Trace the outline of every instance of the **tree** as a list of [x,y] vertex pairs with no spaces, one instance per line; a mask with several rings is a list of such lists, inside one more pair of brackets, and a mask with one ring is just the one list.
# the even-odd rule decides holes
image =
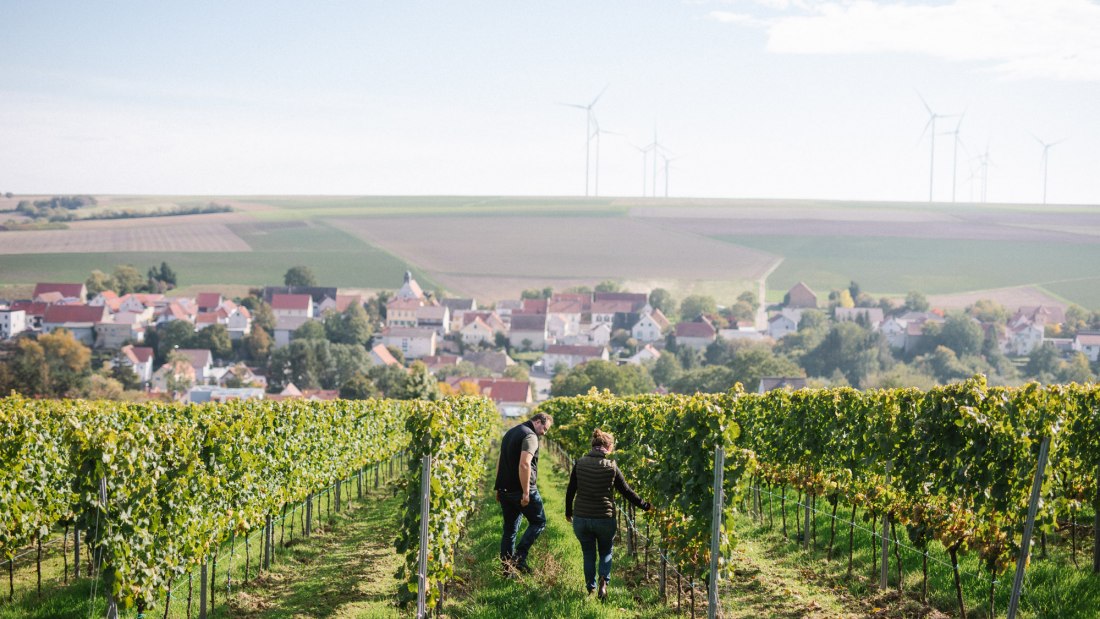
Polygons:
[[704,393],[722,393],[732,388],[737,381],[732,369],[722,366],[710,366],[686,371],[668,387],[672,392],[685,394]]
[[77,395],[90,371],[91,354],[89,349],[76,339],[65,329],[60,329],[51,333],[39,336],[38,343],[41,347],[45,359],[46,373],[46,394],[58,397]]
[[303,339],[326,340],[326,330],[324,325],[317,321],[311,320],[307,320],[293,332],[292,339]]
[[308,287],[313,287],[317,286],[316,279],[311,269],[306,266],[295,266],[288,269],[284,276],[284,283],[287,286]]
[[639,365],[630,364],[621,366],[609,361],[595,360],[583,364],[566,371],[557,373],[552,381],[551,392],[554,397],[586,394],[592,388],[599,390],[608,390],[617,395],[633,395],[655,391],[656,386],[646,369]]
[[663,288],[656,288],[651,291],[648,298],[649,304],[652,308],[660,310],[665,316],[671,318],[676,314],[677,308],[677,303],[669,291]]
[[1004,325],[1007,321],[1008,317],[1008,313],[1005,307],[994,301],[987,299],[982,299],[977,301],[966,309],[966,313],[976,319],[984,323],[992,323],[1000,325]]
[[849,293],[851,299],[856,299],[860,297],[861,292],[861,288],[859,284],[855,281],[851,280],[847,289]]
[[156,327],[156,349],[158,361],[162,363],[166,361],[170,353],[174,350],[182,348],[191,348],[195,338],[194,326],[189,322],[182,320],[173,320]]
[[1095,380],[1095,376],[1090,368],[1088,359],[1082,352],[1075,352],[1065,361],[1060,364],[1056,373],[1057,380],[1061,383],[1074,383],[1083,384],[1091,382]]
[[176,272],[172,269],[171,269],[167,263],[162,261],[160,267],[158,279],[168,284],[169,288],[173,288],[177,286],[178,280]]
[[852,322],[841,322],[833,325],[819,345],[806,353],[802,360],[802,365],[810,376],[828,376],[839,370],[850,384],[859,386],[862,378],[883,368],[882,358],[891,359],[887,346],[879,333],[871,332]]
[[369,354],[363,346],[355,344],[333,344],[323,340],[314,342],[318,348],[317,359],[319,366],[317,370],[323,389],[337,389],[354,377],[366,373],[370,366]]
[[121,362],[116,358],[111,367],[108,376],[118,382],[124,390],[137,390],[141,388],[141,379],[131,367]]
[[[1028,376],[1038,378],[1044,375],[1051,377],[1058,371],[1059,359],[1058,353],[1053,344],[1048,342],[1042,344],[1034,349],[1029,356],[1028,361],[1025,367],[1025,372]],[[1047,382],[1053,382],[1049,380]]]
[[929,304],[925,296],[918,291],[910,291],[906,297],[904,306],[907,311],[920,312],[926,312],[929,308]]
[[324,323],[324,328],[327,339],[333,343],[350,344],[363,346],[369,343],[373,330],[366,311],[359,303],[353,303],[340,313],[327,313]]
[[85,283],[88,297],[91,298],[106,290],[110,290],[114,288],[114,283],[110,276],[98,270],[93,270]]
[[847,308],[851,308],[855,306],[854,298],[853,298],[848,289],[841,289],[830,294],[830,300],[834,303],[836,307]]
[[343,399],[361,400],[381,397],[381,392],[366,375],[361,374],[353,377],[341,386],[339,392],[339,397]]
[[266,330],[254,326],[249,335],[244,338],[244,348],[249,359],[256,363],[265,364],[268,362],[273,343],[273,340]]
[[947,317],[940,332],[939,341],[942,345],[954,351],[957,356],[975,355],[981,352],[984,337],[984,333],[980,325],[967,314],[955,313]]
[[527,366],[521,363],[517,363],[506,367],[503,373],[503,377],[514,380],[525,381],[530,381],[530,375]]
[[222,324],[214,324],[205,327],[193,336],[192,344],[195,348],[210,350],[214,358],[221,360],[226,360],[231,358],[233,353],[233,343],[226,326]]
[[621,291],[621,286],[616,282],[612,280],[604,280],[595,286],[595,292],[603,292],[612,293]]
[[116,292],[120,295],[123,295],[143,291],[146,283],[146,278],[132,265],[125,264],[123,265],[117,265],[114,269],[111,278],[114,284]]
[[276,324],[276,319],[270,305],[262,300],[258,300],[254,307],[250,309],[252,316],[252,324],[254,328],[258,327],[273,334]]
[[417,361],[411,365],[406,382],[402,399],[411,400],[438,400],[441,396],[437,380],[424,363]]
[[403,367],[395,365],[374,365],[369,368],[367,375],[386,398],[399,398],[403,395],[408,374]]
[[794,361],[783,355],[776,354],[771,347],[761,344],[749,344],[737,347],[727,366],[732,370],[735,381],[742,383],[747,390],[754,391],[759,387],[760,379],[767,376],[804,376],[804,371]]
[[96,400],[118,400],[122,398],[124,389],[122,383],[108,375],[97,373],[89,376],[83,387],[81,396],[87,399]]
[[657,385],[667,386],[673,383],[684,372],[675,354],[663,353],[652,365],[649,369],[652,377]]
[[680,312],[683,319],[688,321],[695,320],[700,316],[713,314],[717,312],[717,305],[715,301],[712,297],[703,295],[692,295],[685,298],[681,303]]
[[14,381],[13,385],[19,392],[30,396],[49,395],[49,378],[44,349],[36,340],[29,338],[20,338],[18,342],[11,364]]

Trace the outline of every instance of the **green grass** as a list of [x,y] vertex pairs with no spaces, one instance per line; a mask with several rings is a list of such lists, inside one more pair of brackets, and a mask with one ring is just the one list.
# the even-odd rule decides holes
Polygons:
[[[809,552],[804,551],[796,535],[800,522],[796,523],[795,492],[787,492],[787,538],[782,534],[782,514],[779,497],[762,494],[763,521],[756,521],[744,512],[736,518],[736,532],[741,548],[749,547],[765,558],[764,564],[795,570],[807,581],[842,592],[853,603],[849,605],[871,615],[874,608],[891,609],[887,616],[917,616],[922,606],[918,599],[922,584],[922,555],[911,548],[904,527],[897,526],[905,595],[897,595],[897,567],[892,543],[890,553],[890,591],[878,591],[878,570],[871,557],[881,543],[881,538],[872,539],[861,511],[857,514],[853,548],[853,572],[849,578],[847,570],[850,506],[841,502],[838,508],[833,560],[826,561],[830,537],[831,505],[819,498],[815,519],[817,531],[816,546]],[[1071,563],[1069,540],[1053,534],[1048,541],[1049,558],[1043,559],[1033,556],[1025,581],[1025,591],[1020,604],[1021,617],[1083,619],[1096,617],[1096,609],[1100,607],[1100,575],[1091,574],[1091,543],[1079,540],[1078,557],[1081,567],[1076,569]],[[928,588],[930,605],[952,616],[957,616],[957,602],[949,556],[937,541],[929,547]],[[968,618],[981,619],[988,617],[988,600],[991,575],[981,568],[979,557],[970,553],[959,555],[961,579]],[[1002,617],[1007,609],[1014,570],[999,575],[995,595],[995,610]],[[1080,520],[1092,517],[1085,513]]]
[[1045,242],[952,240],[895,238],[753,236],[718,236],[719,240],[783,256],[784,260],[767,281],[772,291],[784,291],[802,280],[821,295],[832,289],[846,288],[851,280],[858,281],[863,289],[881,294],[903,295],[912,289],[929,294],[945,294],[1030,284],[1047,287],[1060,296],[1089,308],[1100,308],[1095,265],[1100,263],[1100,244],[1063,244]]
[[[314,532],[309,539],[301,537],[301,507],[289,513],[284,529],[278,521],[274,530],[278,544],[271,572],[258,573],[261,558],[260,531],[249,534],[249,581],[244,584],[245,546],[243,537],[222,545],[216,567],[215,605],[210,619],[237,617],[324,617],[393,618],[409,615],[395,606],[398,582],[394,575],[404,559],[393,549],[403,501],[388,485],[373,490],[364,475],[367,490],[362,499],[357,499],[355,482],[344,485],[347,504],[341,512],[328,511],[333,492],[320,494],[314,508]],[[20,562],[15,575],[16,603],[6,603],[6,581],[0,606],[0,619],[83,619],[103,616],[107,605],[101,584],[92,593],[92,581],[86,578],[66,586],[61,582],[64,569],[59,549],[52,549],[43,563],[43,596],[40,600],[35,593],[35,563]],[[167,616],[171,619],[187,618],[188,577],[176,581]],[[199,581],[197,569],[192,580],[192,618],[198,614]],[[145,615],[148,619],[164,617],[164,598]],[[232,593],[226,599],[227,570],[231,574]],[[121,611],[120,617],[137,617],[135,609]]]
[[321,285],[358,288],[397,288],[406,270],[411,270],[425,289],[437,286],[428,276],[406,262],[345,232],[323,224],[305,223],[300,226],[266,229],[258,225],[242,224],[231,226],[256,251],[219,253],[159,252],[53,254],[0,255],[0,284],[32,284],[39,281],[85,281],[94,268],[109,273],[117,264],[132,264],[142,271],[165,260],[179,275],[179,286],[210,284],[248,285],[253,286],[281,285],[286,271],[293,266],[302,265],[310,267]]

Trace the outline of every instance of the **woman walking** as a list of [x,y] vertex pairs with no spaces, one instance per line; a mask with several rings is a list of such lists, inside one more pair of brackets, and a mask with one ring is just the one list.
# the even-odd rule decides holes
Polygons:
[[[598,599],[606,599],[612,561],[612,547],[616,530],[615,509],[613,495],[616,490],[635,506],[647,511],[651,509],[651,504],[641,499],[630,487],[615,462],[607,458],[614,448],[614,437],[610,434],[597,429],[592,434],[591,450],[577,461],[572,470],[566,496],[566,520],[571,523],[582,548],[584,560],[584,575],[588,594],[598,590]],[[599,578],[597,585],[597,557]]]

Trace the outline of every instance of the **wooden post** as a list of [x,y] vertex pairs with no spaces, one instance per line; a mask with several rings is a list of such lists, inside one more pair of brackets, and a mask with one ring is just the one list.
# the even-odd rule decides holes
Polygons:
[[[882,559],[879,583],[880,589],[886,589],[888,585],[889,545],[889,518],[888,511],[884,510],[882,529],[881,560]],[[886,466],[885,485],[889,486],[890,480],[890,472],[892,468],[892,462],[887,462]]]
[[208,573],[206,560],[204,559],[200,567],[200,587],[199,604],[198,619],[207,619],[207,575]]
[[1100,466],[1098,464],[1096,478],[1097,486],[1096,493],[1093,504],[1094,512],[1094,525],[1093,534],[1094,538],[1093,557],[1093,572],[1100,575]]
[[427,587],[428,549],[430,500],[431,455],[425,455],[422,462],[421,497],[421,514],[418,571],[417,619],[423,619],[427,618],[426,599]]
[[711,530],[712,535],[708,591],[708,619],[716,619],[718,603],[718,574],[720,550],[720,540],[722,521],[724,497],[724,449],[719,445],[715,450],[714,473],[713,503]]
[[80,529],[74,525],[73,532],[73,539],[74,565],[73,569],[74,579],[80,579],[80,568],[81,540]]
[[1049,436],[1044,438],[1041,444],[1035,476],[1022,540],[1020,554],[1018,558],[1017,567],[1007,615],[1008,619],[1015,619],[1018,610],[1019,600],[1030,548],[1034,524],[1036,518],[1042,483],[1049,453],[1051,439]]
[[660,559],[659,576],[660,597],[662,601],[667,602],[667,560],[665,556],[664,550],[659,548]]
[[[117,619],[118,613],[117,601],[112,591],[108,588],[107,595],[107,611],[106,615],[107,619]],[[106,515],[107,509],[107,486],[105,477],[101,477],[100,480],[100,507]],[[102,569],[103,552],[101,547],[96,563],[98,568]]]

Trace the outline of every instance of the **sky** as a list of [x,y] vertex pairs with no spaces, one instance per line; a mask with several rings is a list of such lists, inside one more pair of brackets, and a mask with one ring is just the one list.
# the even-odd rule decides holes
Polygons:
[[[964,0],[871,2],[867,0],[760,0],[362,1],[107,2],[0,0],[0,193],[220,194],[665,196],[920,201],[982,201],[998,202],[1041,203],[1044,187],[1042,140],[1047,143],[1047,202],[1100,205],[1100,2],[1093,0]],[[582,108],[600,95],[592,111],[599,128],[598,187],[594,130]],[[937,114],[934,147],[926,105]],[[644,150],[656,140],[659,158]]]

